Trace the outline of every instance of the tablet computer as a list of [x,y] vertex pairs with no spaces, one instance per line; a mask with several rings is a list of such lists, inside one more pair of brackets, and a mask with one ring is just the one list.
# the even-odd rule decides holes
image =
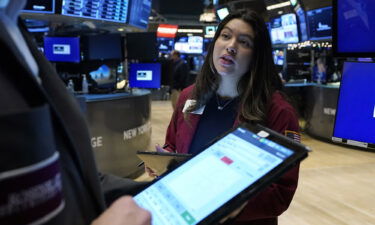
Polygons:
[[172,171],[168,172],[134,197],[135,201],[142,207],[150,211],[152,215],[152,225],[185,224],[189,225],[200,224],[214,224],[234,210],[287,171],[308,155],[309,148],[271,130],[259,125],[251,125],[247,124],[236,127],[221,137],[200,153],[188,160]]
[[191,157],[191,154],[180,154],[172,152],[142,151],[137,151],[137,156],[144,162],[146,166],[150,168],[159,176],[161,175],[168,170],[174,168],[175,166]]

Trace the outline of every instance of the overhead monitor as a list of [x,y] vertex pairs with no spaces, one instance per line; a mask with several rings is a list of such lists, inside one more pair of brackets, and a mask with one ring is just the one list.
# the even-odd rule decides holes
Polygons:
[[103,35],[98,35],[82,36],[82,44],[84,60],[88,61],[93,60],[122,60],[122,39],[120,34],[101,34]]
[[77,37],[51,37],[47,36],[45,37],[44,38],[44,53],[47,59],[54,62],[72,62],[76,63],[80,62],[80,39]]
[[323,8],[307,11],[307,21],[309,30],[309,34],[310,40],[314,40],[331,39],[332,37],[332,7],[326,7],[324,8]]
[[297,23],[295,14],[291,13],[292,14],[286,14],[276,18],[272,19],[270,26],[271,32],[271,38],[272,44],[281,44],[296,43],[299,41]]
[[127,58],[131,59],[146,60],[153,60],[157,58],[158,54],[156,32],[134,32],[132,33],[127,33],[126,36],[126,44]]
[[333,134],[332,140],[334,141],[366,148],[375,148],[375,101],[374,87],[375,81],[375,63],[355,62],[345,62],[344,64],[341,82]]
[[25,2],[27,3],[22,11],[22,12],[35,13],[44,13],[51,14],[55,13],[55,0],[29,0]]
[[160,88],[161,78],[161,68],[160,63],[131,63],[130,65],[129,78],[129,86],[132,88]]
[[173,38],[169,38],[159,37],[157,38],[158,48],[159,52],[166,53],[168,53],[172,51],[174,47],[174,40]]
[[270,31],[272,44],[280,44],[284,43],[284,35],[282,27],[281,19],[282,18],[278,17],[273,19],[272,20],[270,23]]
[[148,25],[149,17],[151,11],[151,7],[152,1],[150,0],[131,0],[130,3],[129,17],[128,24],[142,29],[146,29]]
[[298,4],[298,0],[290,0],[290,4],[294,7]]
[[333,49],[336,56],[351,57],[375,57],[375,20],[374,22],[375,14],[375,1],[371,0],[363,0],[359,1],[347,0],[338,0],[334,2],[333,8],[334,14],[334,28],[335,26],[333,37]]
[[306,19],[305,11],[300,7],[299,6],[296,10],[296,13],[298,21],[299,27],[300,37],[300,41],[307,41],[308,39],[308,33]]
[[281,20],[284,34],[284,43],[298,43],[299,39],[298,36],[298,32],[296,16],[294,13],[289,13],[291,14],[285,14],[281,16]]
[[223,6],[219,8],[216,11],[216,15],[218,16],[219,20],[223,20],[228,14],[229,16],[230,11],[229,13],[229,8],[227,6]]
[[181,37],[177,38],[174,47],[174,49],[179,51],[180,53],[187,54],[202,54],[203,52],[203,37],[199,36],[183,36],[185,37]]
[[102,20],[121,23],[126,23],[127,19],[127,16],[129,0],[104,1],[92,0],[83,1],[75,0],[62,0],[61,14],[67,16],[80,17],[98,20]]

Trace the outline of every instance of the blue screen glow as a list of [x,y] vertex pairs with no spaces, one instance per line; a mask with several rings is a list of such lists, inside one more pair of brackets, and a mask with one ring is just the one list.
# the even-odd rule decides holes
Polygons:
[[307,27],[305,14],[304,10],[300,7],[296,10],[296,12],[298,19],[299,26],[300,30],[300,37],[301,41],[307,41],[308,39]]
[[375,53],[375,20],[374,22],[375,14],[375,0],[363,0],[359,1],[349,0],[337,0],[337,48],[339,53]]
[[55,13],[55,0],[28,0],[22,12],[37,13],[48,13],[52,14]]
[[152,4],[151,0],[132,0],[130,4],[129,16],[129,20],[128,22],[129,24],[139,28],[146,29],[148,25],[149,16],[151,11],[151,4]]
[[137,88],[160,88],[161,78],[161,67],[159,63],[131,63],[130,65],[129,80],[129,85],[132,89],[134,87]]
[[44,53],[47,58],[51,61],[60,62],[80,62],[80,57],[79,38],[77,37],[44,37]]
[[339,99],[337,108],[334,132],[333,136],[335,137],[352,140],[369,143],[375,143],[375,95],[374,91],[375,77],[375,63],[368,63],[346,62],[344,65],[340,89]]
[[299,41],[297,24],[296,15],[291,13],[292,14],[287,14],[280,16],[282,17],[274,18],[270,24],[271,28],[271,38],[272,44],[279,44],[296,43]]
[[307,19],[308,23],[310,40],[314,40],[329,39],[332,37],[332,7],[327,7],[323,8],[307,11]]
[[63,15],[77,17],[81,17],[99,20],[103,20],[115,22],[125,23],[127,18],[128,6],[128,0],[105,1],[99,0],[84,0],[86,1],[78,0],[62,0],[62,10],[61,14]]

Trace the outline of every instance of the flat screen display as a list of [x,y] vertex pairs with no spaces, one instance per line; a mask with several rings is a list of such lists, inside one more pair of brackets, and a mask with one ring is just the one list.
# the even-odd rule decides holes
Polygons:
[[284,65],[284,61],[285,55],[283,54],[285,54],[283,50],[273,50],[273,56],[275,65],[282,66]]
[[129,17],[128,23],[134,26],[142,29],[146,29],[148,24],[150,12],[151,12],[151,7],[152,1],[150,0],[131,0],[130,4]]
[[127,19],[128,6],[129,2],[128,0],[115,0],[117,1],[109,0],[103,0],[105,1],[97,0],[84,0],[86,1],[78,0],[62,0],[62,9],[61,13],[62,15],[87,18],[99,20],[104,20],[113,22],[126,23]]
[[286,14],[281,16],[281,20],[284,34],[284,43],[297,43],[299,40],[298,36],[298,32],[296,16],[294,13],[290,13],[292,14]]
[[306,16],[304,10],[300,7],[299,6],[296,10],[296,14],[298,19],[299,28],[300,32],[300,41],[307,41],[308,39],[308,33],[306,21]]
[[176,43],[175,41],[174,49],[179,51],[180,53],[187,54],[202,54],[203,52],[203,37],[199,36],[189,36],[187,37],[181,37],[177,38]]
[[205,34],[205,38],[213,38],[216,32],[217,28],[217,26],[206,26],[205,28],[205,32],[204,32]]
[[271,28],[271,40],[273,44],[281,44],[296,43],[299,41],[297,23],[295,14],[285,14],[280,17],[272,19],[270,26]]
[[129,78],[129,86],[132,88],[160,88],[161,78],[161,68],[160,63],[131,63],[130,65]]
[[341,82],[338,102],[336,114],[334,130],[333,134],[334,138],[339,138],[349,140],[362,142],[375,144],[375,96],[374,88],[375,80],[375,63],[353,62],[345,62],[344,64]]
[[41,13],[51,13],[51,14],[55,13],[55,0],[28,0],[26,3],[25,7],[22,11],[22,12]]
[[47,59],[54,62],[73,62],[77,63],[80,62],[80,39],[77,37],[50,37],[46,36],[45,38],[44,36],[44,53]]
[[217,9],[217,10],[216,12],[219,19],[219,20],[223,20],[229,13],[229,9],[226,7],[222,7],[224,8]]
[[94,80],[96,84],[94,85],[98,88],[113,88],[115,87],[116,79],[116,71],[108,66],[104,64],[100,66],[99,67],[99,68],[93,71],[89,72],[89,74],[92,80]]
[[157,41],[156,32],[134,32],[132,33],[127,33],[126,36],[126,44],[127,58],[131,59],[146,60],[151,60],[156,59],[158,55],[158,51],[157,47],[158,47]]
[[[206,149],[141,192],[134,197],[135,201],[143,208],[149,210],[152,214],[152,225],[179,224],[187,224],[192,225],[199,224],[211,214],[232,199],[235,199],[237,195],[255,184],[267,174],[296,154],[294,151],[242,128],[237,128]],[[210,221],[203,221],[203,224],[217,224]]]
[[310,40],[315,40],[328,39],[332,38],[332,7],[326,7],[324,8],[323,8],[307,11],[307,19],[309,31],[309,34]]
[[334,36],[334,43],[333,45],[335,53],[340,54],[343,56],[352,57],[356,56],[361,57],[371,57],[375,55],[375,20],[374,22],[375,14],[375,1],[371,0],[363,0],[359,1],[349,0],[337,0],[334,6],[335,14],[334,21],[335,19],[336,33]]
[[82,40],[84,57],[85,60],[120,60],[122,57],[122,40],[120,34],[104,34],[106,35],[101,35],[83,36]]
[[172,38],[167,38],[159,37],[157,38],[158,48],[159,52],[168,53],[172,51],[174,46],[174,39]]

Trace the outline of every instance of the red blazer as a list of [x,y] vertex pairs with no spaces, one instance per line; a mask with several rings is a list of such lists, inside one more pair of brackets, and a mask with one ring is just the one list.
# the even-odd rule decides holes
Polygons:
[[[277,181],[248,201],[247,205],[237,217],[233,224],[240,225],[240,224],[253,225],[276,225],[278,216],[288,208],[297,187],[299,166],[296,166],[285,174]],[[190,98],[193,86],[190,86],[181,92],[179,99],[177,103],[177,107],[173,115],[167,130],[166,140],[167,150],[180,153],[187,153],[199,121],[200,115],[190,113],[188,122],[185,120],[182,111],[185,104],[186,100]],[[279,92],[275,92],[272,97],[267,116],[266,126],[280,133],[284,134],[285,130],[299,131],[298,119],[294,109],[283,97]],[[237,126],[239,122],[237,119],[233,126]]]

